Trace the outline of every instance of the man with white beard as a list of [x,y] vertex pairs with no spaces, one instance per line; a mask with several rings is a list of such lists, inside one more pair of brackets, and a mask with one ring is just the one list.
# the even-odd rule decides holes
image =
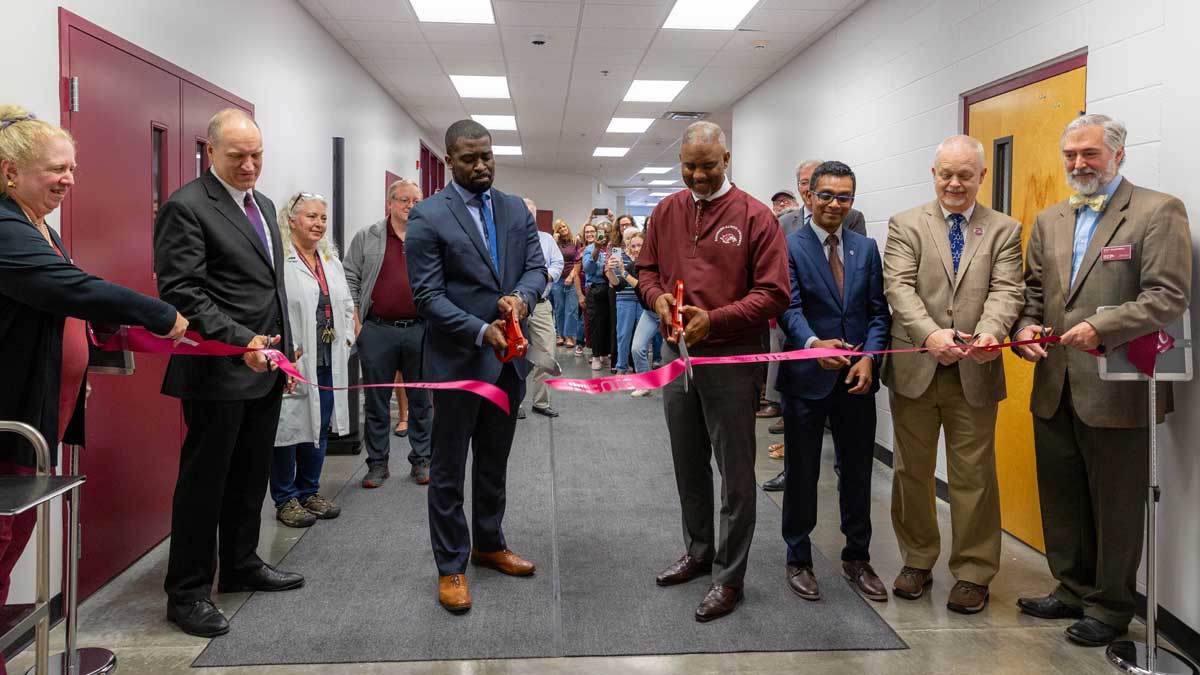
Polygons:
[[[1020,599],[1017,606],[1027,614],[1046,619],[1077,618],[1066,630],[1067,639],[1085,646],[1103,646],[1124,633],[1135,612],[1137,572],[1142,555],[1145,488],[1148,482],[1148,395],[1145,382],[1100,381],[1093,351],[1109,352],[1171,323],[1189,307],[1192,257],[1188,221],[1183,203],[1174,197],[1132,184],[1118,172],[1125,159],[1126,128],[1119,120],[1093,113],[1073,120],[1062,134],[1061,147],[1068,185],[1077,193],[1037,215],[1027,247],[1025,304],[1015,326],[1015,339],[1026,340],[1055,328],[1062,332],[1062,347],[1045,349],[1038,345],[1019,347],[1017,353],[1036,364],[1031,402],[1038,480],[1048,565],[1059,585],[1047,596]],[[1170,383],[1158,383],[1158,423],[1173,406]]]

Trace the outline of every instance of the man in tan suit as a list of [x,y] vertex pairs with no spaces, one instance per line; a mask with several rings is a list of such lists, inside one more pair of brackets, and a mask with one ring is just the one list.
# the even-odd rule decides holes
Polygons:
[[[1148,481],[1147,390],[1144,382],[1100,381],[1095,357],[1083,350],[1113,351],[1135,338],[1159,330],[1185,312],[1190,300],[1191,254],[1189,228],[1184,205],[1174,197],[1133,185],[1118,173],[1125,157],[1126,128],[1119,120],[1096,114],[1079,117],[1065,129],[1061,143],[1068,183],[1078,194],[1041,212],[1034,223],[1027,250],[1025,304],[1016,326],[1016,339],[1026,340],[1049,328],[1064,329],[1061,346],[1045,349],[1037,345],[1017,348],[1022,357],[1037,363],[1031,400],[1039,487],[1048,564],[1059,586],[1048,596],[1018,600],[1021,610],[1038,618],[1078,618],[1066,631],[1068,639],[1087,646],[1103,646],[1124,633],[1135,611],[1135,583],[1142,552],[1145,488]],[[1158,384],[1158,421],[1172,408],[1170,383]]]
[[894,434],[893,523],[905,563],[893,586],[896,597],[917,600],[932,583],[932,570],[941,550],[935,503],[935,471],[940,427],[945,430],[953,540],[949,567],[956,580],[946,607],[961,614],[981,611],[988,602],[988,586],[999,566],[1001,527],[994,447],[997,404],[1007,396],[1000,352],[989,348],[1007,335],[1022,305],[1021,226],[1018,221],[975,202],[985,172],[983,146],[970,136],[952,136],[939,145],[932,170],[937,200],[891,217],[883,261],[885,291],[893,311],[891,348],[927,347],[930,352],[894,355],[884,363],[883,381],[889,388]]

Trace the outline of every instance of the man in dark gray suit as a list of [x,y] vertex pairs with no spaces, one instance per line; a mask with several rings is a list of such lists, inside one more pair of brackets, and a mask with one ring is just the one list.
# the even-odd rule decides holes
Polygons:
[[[509,551],[502,530],[506,496],[507,461],[515,430],[515,422],[530,365],[523,357],[504,363],[496,357],[508,347],[503,322],[512,314],[524,322],[544,291],[547,279],[536,223],[521,199],[492,188],[495,166],[489,130],[471,120],[460,120],[446,130],[446,162],[452,169],[453,181],[436,195],[417,204],[409,214],[407,241],[408,273],[418,311],[426,323],[423,351],[423,376],[430,381],[476,380],[495,384],[509,396],[509,413],[475,395],[457,390],[435,390],[432,447],[428,501],[431,540],[439,576],[439,602],[450,612],[468,611],[472,605],[464,573],[468,561],[514,576],[528,576],[534,573],[534,564]],[[462,503],[468,449],[472,449],[472,522],[469,526]]]
[[[220,572],[219,592],[280,591],[303,586],[303,576],[275,570],[257,555],[262,505],[266,491],[282,393],[291,383],[258,351],[239,357],[172,356],[162,386],[163,394],[180,398],[188,432],[181,451],[180,466],[173,502],[170,551],[165,586],[168,597],[168,619],[190,634],[208,637],[228,633],[229,623],[210,601],[216,550]],[[229,108],[214,115],[208,127],[208,153],[212,169],[172,194],[156,215],[154,260],[160,297],[180,309],[204,338],[247,347],[277,346],[290,354],[282,242],[273,202],[253,189],[262,168],[262,137],[254,120],[244,111]]]

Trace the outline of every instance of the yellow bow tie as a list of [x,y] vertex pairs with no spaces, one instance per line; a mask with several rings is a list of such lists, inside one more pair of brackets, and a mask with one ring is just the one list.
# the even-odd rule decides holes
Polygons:
[[1104,209],[1108,196],[1103,194],[1096,194],[1089,196],[1076,193],[1070,196],[1069,201],[1069,205],[1073,210],[1077,210],[1082,206],[1087,206],[1096,212],[1100,212]]

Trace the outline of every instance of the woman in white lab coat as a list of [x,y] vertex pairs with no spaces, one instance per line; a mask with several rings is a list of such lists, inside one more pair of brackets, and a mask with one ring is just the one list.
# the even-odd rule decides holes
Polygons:
[[[355,310],[340,259],[327,237],[327,203],[323,196],[299,192],[286,201],[277,221],[291,234],[284,237],[285,277],[289,319],[297,353],[294,360],[303,377],[324,386],[346,387],[348,382],[347,361],[355,336]],[[333,392],[300,383],[293,394],[284,394],[277,431],[269,485],[279,521],[290,527],[308,527],[318,519],[337,518],[341,508],[317,492],[330,428],[342,435],[350,431],[346,391]]]

